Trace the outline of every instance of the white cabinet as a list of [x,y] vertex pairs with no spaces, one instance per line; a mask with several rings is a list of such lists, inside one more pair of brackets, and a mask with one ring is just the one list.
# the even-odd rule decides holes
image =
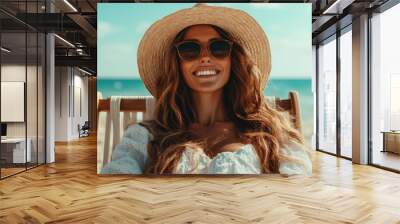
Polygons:
[[11,161],[11,155],[12,153],[12,163],[20,163],[31,162],[32,160],[32,155],[31,151],[32,146],[32,142],[30,138],[27,139],[27,143],[26,152],[25,149],[25,138],[6,138],[8,139],[3,139],[1,140],[2,150],[13,152],[8,155],[10,156],[10,158],[5,160],[9,160],[10,163]]

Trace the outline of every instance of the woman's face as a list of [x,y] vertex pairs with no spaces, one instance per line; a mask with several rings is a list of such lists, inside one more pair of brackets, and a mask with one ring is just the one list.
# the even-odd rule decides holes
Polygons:
[[229,80],[231,65],[231,60],[230,55],[224,58],[217,58],[213,56],[208,52],[207,47],[210,40],[223,38],[211,25],[196,25],[188,28],[181,41],[190,40],[194,40],[200,42],[202,48],[200,57],[196,59],[188,61],[186,60],[180,59],[180,68],[183,74],[184,79],[187,85],[195,92],[203,92],[211,93],[222,89]]

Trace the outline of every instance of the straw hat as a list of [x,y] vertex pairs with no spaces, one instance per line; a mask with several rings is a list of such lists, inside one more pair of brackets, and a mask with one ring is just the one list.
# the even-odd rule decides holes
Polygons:
[[261,76],[262,84],[262,88],[265,87],[271,68],[271,61],[270,48],[267,36],[256,20],[244,11],[225,7],[211,6],[201,3],[189,8],[180,10],[162,18],[154,23],[145,33],[139,44],[137,55],[137,60],[139,73],[145,85],[152,95],[156,97],[157,87],[157,79],[164,74],[163,70],[167,51],[169,51],[177,34],[183,29],[193,25],[204,24],[210,24],[221,28],[225,31],[231,34],[235,41],[243,47],[256,65],[253,69]]

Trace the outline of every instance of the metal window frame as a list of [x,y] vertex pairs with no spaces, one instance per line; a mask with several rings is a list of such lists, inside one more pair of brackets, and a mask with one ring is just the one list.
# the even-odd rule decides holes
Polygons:
[[[353,25],[351,23],[343,28],[337,30],[336,34],[331,35],[320,41],[316,45],[316,133],[316,151],[322,152],[327,154],[346,159],[352,161],[352,158],[341,155],[340,134],[341,130],[340,121],[340,77],[341,69],[339,64],[340,62],[340,38],[346,31],[347,27]],[[319,51],[318,51],[320,43],[322,43],[326,41],[334,35],[336,35],[336,63],[337,72],[336,89],[336,120],[337,124],[336,137],[336,154],[324,150],[319,148],[319,95],[320,91],[319,86]],[[400,0],[390,0],[385,3],[377,8],[373,10],[368,11],[368,26],[367,37],[368,45],[367,64],[368,68],[367,70],[368,94],[367,99],[368,97],[368,125],[367,123],[368,131],[368,139],[367,137],[368,145],[368,165],[396,173],[400,173],[400,170],[395,169],[378,164],[373,164],[373,153],[372,130],[372,96],[371,98],[372,90],[372,84],[371,82],[372,74],[372,25],[371,21],[373,17],[372,14],[375,13],[382,13],[400,3]]]
[[400,4],[400,0],[390,0],[385,3],[372,11],[368,11],[368,15],[367,28],[368,26],[367,35],[368,52],[367,56],[368,66],[367,72],[368,94],[368,99],[367,104],[368,110],[367,114],[368,124],[368,138],[367,136],[368,142],[368,165],[385,170],[397,173],[400,173],[400,169],[396,169],[386,166],[380,164],[374,163],[373,157],[372,122],[372,95],[373,91],[372,84],[372,52],[373,54],[372,47],[372,40],[373,42],[372,33],[373,29],[372,25],[373,13],[377,13],[381,14],[395,6]]
[[[319,42],[316,46],[316,105],[316,138],[316,151],[322,152],[331,155],[348,160],[352,161],[352,158],[342,155],[341,150],[341,126],[340,107],[341,99],[340,95],[341,91],[340,84],[341,79],[340,50],[340,41],[341,43],[340,37],[346,33],[351,31],[352,22],[351,23],[342,28],[337,27],[337,29],[335,33],[327,37]],[[327,44],[331,41],[336,41],[336,102],[336,152],[334,153],[328,151],[320,148],[319,139],[320,134],[319,133],[319,99],[320,90],[319,86],[320,82],[319,77],[319,53],[318,49],[319,49],[321,43]]]

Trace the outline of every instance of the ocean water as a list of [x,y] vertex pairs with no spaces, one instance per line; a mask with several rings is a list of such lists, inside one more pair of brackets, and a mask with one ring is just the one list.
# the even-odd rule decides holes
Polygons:
[[[265,96],[274,96],[283,99],[287,99],[289,91],[296,91],[299,93],[302,122],[302,131],[307,142],[310,142],[313,131],[313,94],[311,90],[311,79],[270,79],[264,91]],[[97,89],[101,94],[103,99],[114,95],[119,96],[149,96],[150,94],[141,80],[137,79],[124,80],[98,79],[97,84]]]

